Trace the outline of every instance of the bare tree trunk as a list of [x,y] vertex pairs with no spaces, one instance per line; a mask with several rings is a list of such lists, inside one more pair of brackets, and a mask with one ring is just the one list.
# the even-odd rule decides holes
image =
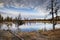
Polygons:
[[10,33],[20,40],[22,40],[19,36],[14,33],[13,33],[9,30],[8,30]]
[[55,30],[54,19],[54,14],[53,9],[54,11],[53,6],[53,1],[55,0],[51,0],[51,7],[52,19],[53,26],[53,30]]
[[14,33],[11,31],[9,25],[8,27],[8,31],[13,35],[20,40],[22,40],[22,38],[18,35]]

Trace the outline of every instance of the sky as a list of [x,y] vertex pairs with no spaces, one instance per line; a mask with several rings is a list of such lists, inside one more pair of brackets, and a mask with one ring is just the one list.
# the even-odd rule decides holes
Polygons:
[[[47,6],[49,6],[51,0],[0,0],[0,13],[4,15],[5,16],[6,15],[13,16],[14,17],[19,15],[20,14],[24,17],[30,18],[28,17],[35,18],[43,18],[48,15],[50,11],[48,9],[47,11]],[[52,17],[50,16],[50,14],[48,18]],[[59,1],[60,0],[58,0],[58,1]]]

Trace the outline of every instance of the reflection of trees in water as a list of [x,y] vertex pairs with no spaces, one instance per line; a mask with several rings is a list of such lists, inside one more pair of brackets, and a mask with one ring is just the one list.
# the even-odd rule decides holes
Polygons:
[[[13,24],[15,23],[6,24],[4,23],[0,23],[0,28],[1,30],[6,30],[4,29],[13,31],[17,32],[20,31],[19,26],[21,26],[17,23]],[[7,28],[9,29],[6,29]],[[2,29],[2,28],[3,28],[3,29]]]
[[11,31],[16,33],[17,31],[18,33],[19,25],[17,24],[12,24],[14,23],[10,24],[6,24],[8,28],[8,30],[12,30]]

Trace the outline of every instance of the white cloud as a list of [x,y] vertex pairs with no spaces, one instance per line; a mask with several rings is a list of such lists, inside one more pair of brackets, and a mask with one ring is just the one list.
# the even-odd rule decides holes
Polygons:
[[39,6],[40,7],[36,7],[35,10],[37,11],[38,15],[43,16],[47,16],[45,15],[49,14],[49,11],[44,8]]
[[[5,1],[0,4],[1,8],[3,6],[5,5],[6,6],[8,7],[11,6],[15,8],[27,8],[27,9],[31,8],[37,11],[35,12],[37,13],[33,13],[23,12],[19,12],[14,10],[14,11],[6,9],[7,11],[7,13],[9,13],[13,15],[18,15],[20,13],[23,15],[29,15],[27,16],[31,15],[40,16],[45,16],[50,13],[48,12],[50,11],[46,10],[46,9],[49,4],[50,0],[2,0]],[[4,3],[4,5],[2,4]]]

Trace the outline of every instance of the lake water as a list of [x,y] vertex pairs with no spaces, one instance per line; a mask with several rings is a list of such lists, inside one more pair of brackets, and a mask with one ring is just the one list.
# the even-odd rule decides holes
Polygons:
[[[19,25],[17,24],[12,23],[11,25],[4,24],[0,24],[0,30],[8,30],[9,27],[9,30],[16,31],[20,30],[18,31],[25,31],[23,32],[27,31],[25,32],[29,31],[33,31],[42,30],[46,29],[47,30],[52,30],[53,28],[51,23],[26,23],[22,25],[17,26]],[[55,25],[56,30],[58,27],[59,29],[60,27],[59,28],[60,25],[60,24],[59,24]]]

